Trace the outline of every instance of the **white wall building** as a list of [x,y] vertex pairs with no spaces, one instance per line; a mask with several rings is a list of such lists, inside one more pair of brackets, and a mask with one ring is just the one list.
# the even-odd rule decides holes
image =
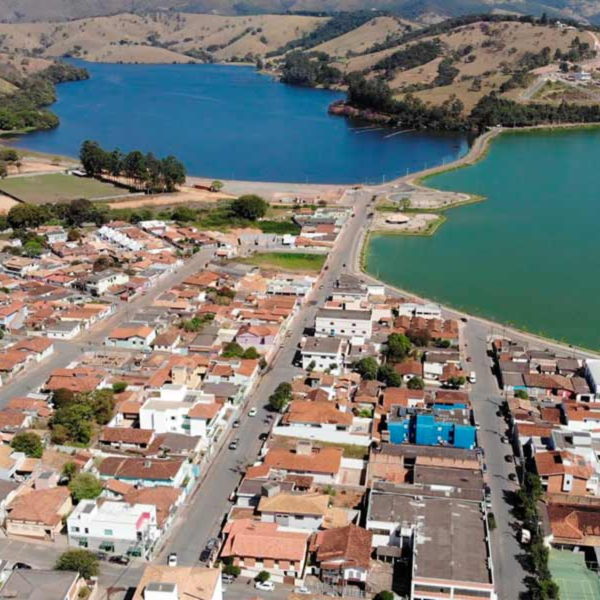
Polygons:
[[317,336],[348,337],[361,337],[370,338],[372,334],[372,315],[371,311],[348,310],[332,309],[320,309],[317,313],[315,330]]

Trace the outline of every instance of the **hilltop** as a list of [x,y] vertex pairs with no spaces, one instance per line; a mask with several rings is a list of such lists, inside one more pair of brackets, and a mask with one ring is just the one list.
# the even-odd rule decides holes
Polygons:
[[317,14],[361,10],[384,10],[401,17],[426,23],[435,22],[459,15],[497,12],[540,15],[546,12],[550,17],[580,19],[592,23],[600,24],[600,8],[597,3],[589,0],[240,0],[79,0],[75,2],[69,0],[0,0],[0,13],[2,20],[14,22],[33,21],[56,21],[113,15],[126,12],[142,12],[160,10],[226,15],[237,15],[312,12]]

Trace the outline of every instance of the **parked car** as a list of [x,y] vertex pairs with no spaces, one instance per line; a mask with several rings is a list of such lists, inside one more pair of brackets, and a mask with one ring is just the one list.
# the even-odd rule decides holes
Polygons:
[[249,410],[248,415],[249,417],[253,417],[257,415],[258,412],[256,407],[255,409],[254,407]]
[[16,562],[13,567],[13,570],[31,570],[32,566],[26,563],[20,562]]
[[171,567],[176,567],[178,563],[178,558],[176,553],[170,553],[168,557],[168,566]]
[[260,434],[259,435],[258,437],[260,441],[266,441],[268,438],[270,433],[264,432]]
[[515,482],[518,480],[516,473],[512,472],[508,475],[509,480]]
[[[129,557],[122,555],[117,555],[109,558],[109,562],[114,564],[118,564],[124,566],[128,566],[131,562]],[[173,566],[175,565],[171,565],[169,566]]]
[[212,550],[218,547],[219,543],[217,538],[211,538],[207,541],[206,548],[207,548]]
[[229,447],[230,450],[235,450],[238,448],[240,440],[239,438],[236,438],[230,442]]
[[309,595],[312,593],[311,592],[308,588],[301,586],[303,587],[297,587],[293,590],[295,594],[304,595]]
[[275,587],[273,582],[269,581],[262,582],[258,581],[255,584],[255,588],[260,590],[263,591],[274,591]]
[[513,462],[513,455],[506,454],[504,458],[507,463],[509,463]]
[[501,436],[501,442],[504,444],[508,444],[509,442],[508,438],[505,436]]
[[95,553],[95,555],[99,561],[104,561],[108,560],[108,554],[105,552],[99,551]]
[[237,419],[233,422],[232,427],[235,428],[239,428],[240,426],[240,421]]
[[234,582],[236,578],[233,575],[229,574],[223,573],[221,577],[222,582],[225,584],[230,584]]
[[205,547],[205,548],[201,553],[199,559],[200,562],[207,562],[210,560],[212,553],[212,549]]

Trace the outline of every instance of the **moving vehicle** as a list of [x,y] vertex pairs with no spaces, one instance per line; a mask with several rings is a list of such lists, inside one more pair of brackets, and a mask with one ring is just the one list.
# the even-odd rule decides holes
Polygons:
[[474,371],[470,371],[468,378],[468,380],[471,384],[475,384],[476,382],[476,372]]
[[235,450],[238,448],[240,440],[239,438],[236,438],[230,442],[229,446],[228,446],[230,450]]
[[128,566],[130,563],[130,558],[126,556],[122,555],[116,555],[118,556],[114,556],[110,557],[108,562],[115,564],[118,564],[124,566]]
[[268,581],[263,582],[257,581],[255,584],[255,588],[260,590],[263,591],[274,591],[275,587],[273,583],[274,582]]
[[32,566],[26,563],[20,562],[16,562],[13,567],[13,570],[31,570]]
[[251,408],[248,413],[249,418],[250,417],[253,417],[257,415],[258,411],[257,412],[257,408]]
[[176,553],[170,553],[168,557],[168,566],[171,567],[176,567],[178,563],[178,558]]

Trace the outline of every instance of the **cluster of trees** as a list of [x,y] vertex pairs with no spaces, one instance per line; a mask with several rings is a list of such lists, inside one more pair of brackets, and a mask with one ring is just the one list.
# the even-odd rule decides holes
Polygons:
[[68,487],[75,502],[79,502],[82,500],[92,500],[98,497],[101,493],[103,488],[101,482],[91,473],[82,472],[77,474],[71,478],[68,484]]
[[592,48],[590,44],[586,42],[582,42],[578,35],[571,43],[569,51],[563,52],[559,49],[556,49],[554,56],[554,61],[567,61],[572,63],[592,59],[596,55],[596,51]]
[[16,150],[8,148],[0,148],[0,179],[5,178],[8,174],[8,165],[14,165],[20,168],[21,164],[19,155]]
[[416,43],[406,47],[382,59],[376,63],[374,68],[377,70],[384,70],[388,76],[393,76],[394,72],[408,70],[423,65],[440,56],[443,50],[443,46],[439,40],[435,39]]
[[241,196],[233,201],[230,206],[233,216],[251,221],[255,221],[264,217],[267,213],[269,205],[264,199],[257,195],[253,194],[250,194]]
[[393,333],[388,336],[386,355],[389,362],[399,362],[408,357],[412,349],[412,341],[404,334]]
[[115,406],[115,395],[112,389],[106,388],[87,393],[76,394],[66,389],[59,389],[53,393],[52,401],[56,410],[50,422],[52,433],[52,441],[57,444],[72,443],[84,446],[89,445],[96,425],[106,425],[112,418]]
[[2,98],[2,102],[0,106],[0,130],[6,131],[23,130],[39,130],[48,129],[58,126],[59,120],[57,116],[46,108],[56,101],[55,84],[63,82],[84,79],[90,76],[86,70],[61,63],[57,63],[40,72],[30,76],[21,81],[12,81],[18,87],[15,92]]
[[464,105],[458,98],[451,98],[439,106],[431,106],[409,94],[400,100],[395,99],[388,85],[380,79],[368,80],[358,74],[353,74],[349,79],[347,103],[358,109],[383,113],[392,117],[394,122],[404,127],[419,129],[458,130],[481,131],[494,126],[514,127],[566,123],[593,123],[600,122],[600,104],[582,105],[563,102],[559,105],[536,103],[522,104],[502,97],[495,91],[481,98],[468,116],[463,115]]
[[172,155],[159,159],[151,153],[144,154],[138,149],[125,154],[118,149],[108,151],[102,148],[97,141],[87,140],[81,145],[80,160],[85,171],[90,177],[103,176],[121,180],[126,179],[133,188],[151,193],[174,192],[177,185],[185,183],[186,169],[182,162]]
[[77,199],[67,203],[48,204],[40,205],[20,203],[11,208],[6,218],[6,225],[16,230],[24,230],[30,228],[35,228],[45,224],[60,223],[69,226],[77,227],[85,223],[91,222],[100,226],[108,220],[108,214],[98,206],[86,199]]
[[269,405],[274,411],[283,412],[291,400],[292,398],[292,387],[290,383],[285,382],[279,384],[273,393],[269,398]]
[[11,441],[11,448],[17,452],[23,452],[27,457],[34,458],[42,458],[44,448],[42,440],[35,432],[28,431],[24,431],[16,434]]
[[433,87],[451,85],[456,78],[460,73],[459,69],[454,66],[454,61],[452,57],[446,57],[439,63],[437,75],[433,82]]
[[360,374],[363,379],[368,380],[377,380],[389,387],[401,387],[402,383],[402,378],[400,374],[396,372],[391,364],[386,364],[380,365],[374,357],[366,357],[354,363],[353,367],[354,371]]
[[287,54],[281,69],[281,81],[284,83],[311,87],[320,86],[328,87],[341,82],[343,78],[342,72],[329,64],[330,58],[326,53],[304,53],[300,51],[295,51]]
[[98,575],[100,570],[98,557],[93,552],[83,549],[71,549],[63,553],[56,562],[54,568],[61,571],[71,571],[79,573],[83,578],[88,580]]
[[274,51],[267,53],[267,58],[275,56],[280,56],[296,49],[310,49],[355,29],[377,16],[380,16],[386,13],[367,10],[342,12],[332,15],[324,24],[300,38],[289,42],[283,46]]
[[534,600],[559,600],[559,590],[557,585],[552,579],[548,564],[549,551],[544,542],[543,535],[540,530],[540,517],[537,506],[544,496],[540,478],[532,473],[526,473],[522,486],[516,496],[516,511],[522,522],[525,529],[529,530],[531,534],[531,541],[528,547],[530,563],[530,569],[535,576],[528,579],[531,595]]
[[244,349],[241,345],[236,342],[228,342],[224,347],[222,352],[222,356],[226,358],[254,359],[259,359],[261,356],[255,347],[251,347]]
[[195,316],[190,319],[184,319],[179,322],[179,327],[187,332],[192,332],[196,333],[202,330],[206,323],[210,322],[214,320],[214,315],[211,313],[207,313],[200,316]]

